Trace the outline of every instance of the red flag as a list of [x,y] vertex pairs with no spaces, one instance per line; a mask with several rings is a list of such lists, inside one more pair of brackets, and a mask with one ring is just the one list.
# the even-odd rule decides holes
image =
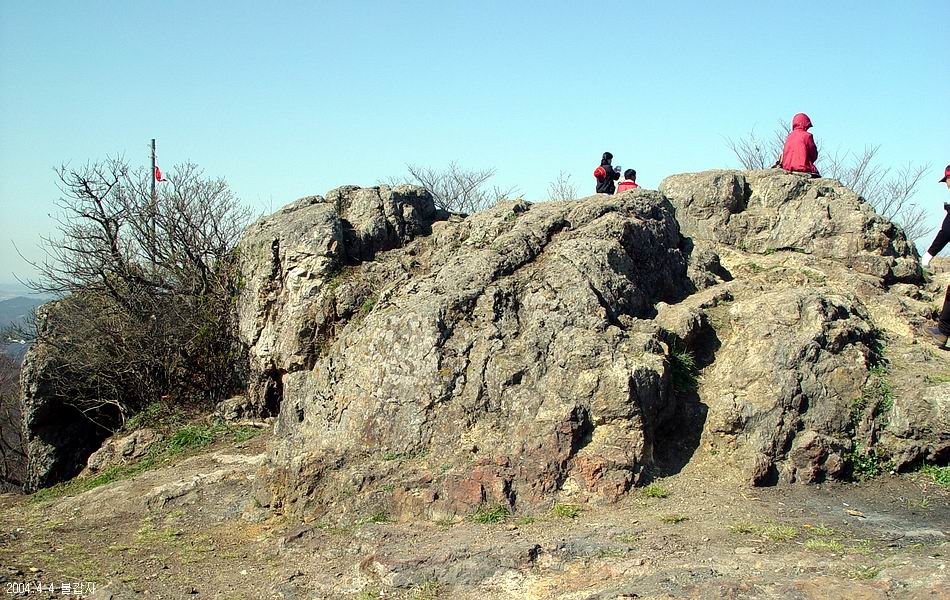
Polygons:
[[156,164],[155,168],[154,173],[155,180],[160,182],[163,181],[161,172],[158,166]]

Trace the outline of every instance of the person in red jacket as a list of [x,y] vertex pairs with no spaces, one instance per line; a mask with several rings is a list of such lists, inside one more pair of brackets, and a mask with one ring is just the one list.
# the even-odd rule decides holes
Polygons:
[[807,173],[817,177],[818,171],[815,165],[818,155],[817,148],[811,133],[806,131],[813,126],[810,118],[804,113],[799,113],[794,116],[792,123],[792,130],[789,134],[784,144],[781,163],[782,170]]
[[616,194],[620,194],[626,191],[639,188],[638,184],[636,182],[636,171],[633,169],[628,169],[624,171],[624,176],[625,180],[619,183],[616,190]]

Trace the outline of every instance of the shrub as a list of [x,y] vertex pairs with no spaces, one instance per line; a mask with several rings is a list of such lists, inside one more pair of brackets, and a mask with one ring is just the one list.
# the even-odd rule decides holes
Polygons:
[[57,368],[46,370],[47,388],[63,402],[112,427],[161,398],[208,406],[243,389],[245,353],[234,333],[234,305],[240,285],[235,244],[250,215],[236,200],[224,180],[206,178],[196,166],[187,164],[172,169],[153,197],[149,171],[132,171],[122,159],[111,159],[76,169],[64,166],[57,171],[63,196],[57,237],[44,238],[48,259],[34,266],[41,275],[30,284],[37,291],[60,298],[39,310],[35,322],[37,342],[50,350]]

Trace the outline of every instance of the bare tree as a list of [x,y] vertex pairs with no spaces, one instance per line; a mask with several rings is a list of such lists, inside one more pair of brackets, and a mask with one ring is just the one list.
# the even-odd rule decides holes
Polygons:
[[[909,239],[919,239],[928,233],[925,210],[913,201],[913,197],[924,174],[929,169],[929,165],[907,165],[898,169],[882,166],[877,159],[879,146],[868,146],[860,153],[846,152],[820,153],[816,166],[824,176],[834,178],[863,197],[879,214],[901,226]],[[785,139],[790,131],[789,125],[783,120],[768,139],[760,139],[753,130],[738,140],[727,139],[727,145],[745,169],[757,169],[772,167],[777,159],[781,157]]]
[[880,215],[901,225],[909,239],[918,239],[930,232],[926,224],[926,211],[911,199],[930,165],[908,165],[897,169],[883,166],[877,161],[877,154],[880,146],[868,146],[860,153],[836,153],[820,160],[821,170],[825,176],[834,178],[866,199]]
[[122,418],[165,395],[191,401],[212,400],[233,392],[240,382],[238,347],[233,333],[233,302],[237,292],[234,246],[250,212],[239,204],[224,180],[207,178],[191,163],[171,169],[156,198],[151,197],[151,173],[145,170],[132,171],[122,159],[110,159],[75,169],[65,166],[57,170],[61,192],[58,237],[44,238],[48,257],[34,266],[41,275],[29,284],[35,291],[54,294],[61,299],[42,310],[35,325],[37,342],[56,350],[58,385],[50,386],[63,395],[63,401],[80,409],[92,419],[110,406]]
[[12,489],[18,489],[23,485],[26,466],[26,454],[22,433],[22,414],[19,395],[18,368],[13,358],[0,351],[0,493]]
[[560,170],[558,177],[548,185],[548,196],[550,200],[558,201],[561,200],[574,200],[577,196],[577,192],[576,188],[570,180],[571,176]]
[[785,139],[790,131],[789,125],[785,121],[780,121],[769,137],[764,139],[757,136],[754,128],[744,137],[735,140],[727,137],[727,146],[735,154],[743,168],[750,170],[757,169],[763,169],[773,167],[781,158]]
[[495,169],[466,170],[453,161],[447,168],[441,170],[413,165],[407,165],[410,182],[422,187],[431,193],[437,208],[458,213],[471,214],[490,207],[500,200],[508,198],[515,194],[517,189],[513,187],[505,189],[497,187],[488,188],[487,183],[495,174]]

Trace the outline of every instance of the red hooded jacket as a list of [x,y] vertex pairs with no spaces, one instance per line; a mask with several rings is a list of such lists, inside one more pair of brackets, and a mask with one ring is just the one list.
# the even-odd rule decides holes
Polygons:
[[811,173],[818,173],[814,163],[817,159],[818,153],[812,134],[807,131],[812,125],[810,118],[804,113],[795,114],[792,122],[793,130],[789,134],[784,145],[781,164],[784,170]]

